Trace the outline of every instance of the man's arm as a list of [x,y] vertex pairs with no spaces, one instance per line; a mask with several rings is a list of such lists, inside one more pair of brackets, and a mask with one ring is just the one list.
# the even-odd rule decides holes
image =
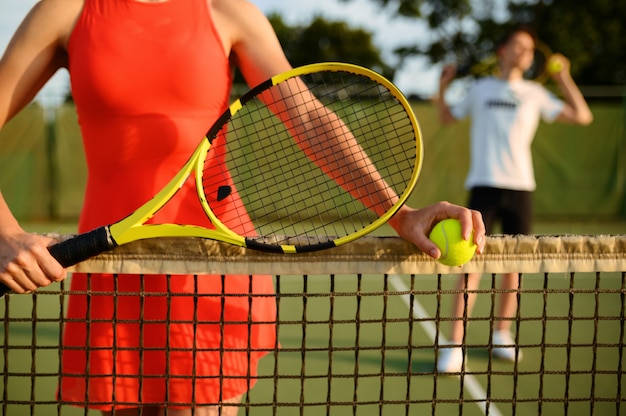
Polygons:
[[571,76],[570,71],[570,61],[562,55],[557,54],[549,59],[559,62],[555,66],[561,69],[551,75],[553,79],[558,86],[564,98],[565,106],[557,118],[558,121],[583,125],[589,125],[593,120],[593,115],[585,99],[580,90]]
[[436,98],[436,103],[438,110],[440,122],[443,124],[450,124],[456,121],[455,117],[451,114],[450,108],[445,99],[445,94],[449,85],[456,75],[456,66],[449,65],[443,67],[440,79],[438,94]]

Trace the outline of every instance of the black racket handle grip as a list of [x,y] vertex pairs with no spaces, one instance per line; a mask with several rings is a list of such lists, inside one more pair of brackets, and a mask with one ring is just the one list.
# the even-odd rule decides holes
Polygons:
[[[112,249],[117,245],[111,237],[107,225],[74,237],[49,247],[48,250],[57,261],[65,268],[72,266],[99,254]],[[8,287],[0,283],[0,296],[2,296],[10,291]]]
[[49,250],[53,257],[65,268],[72,266],[104,252],[111,250],[117,245],[110,236],[108,226],[104,226],[76,236],[49,247]]

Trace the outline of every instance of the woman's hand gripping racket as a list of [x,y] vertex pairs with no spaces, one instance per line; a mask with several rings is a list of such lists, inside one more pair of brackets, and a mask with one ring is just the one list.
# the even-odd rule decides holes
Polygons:
[[[348,243],[372,231],[387,221],[405,203],[417,181],[422,163],[422,142],[418,123],[405,97],[392,83],[368,69],[341,63],[321,63],[296,68],[276,76],[252,89],[238,100],[216,121],[184,167],[156,196],[126,218],[51,246],[48,250],[65,268],[113,248],[137,240],[159,237],[201,237],[265,251],[293,253],[324,249]],[[199,202],[214,228],[176,224],[147,224],[148,220],[168,202],[193,173]],[[232,204],[231,198],[240,199],[243,204]],[[235,211],[226,207],[238,206]]]

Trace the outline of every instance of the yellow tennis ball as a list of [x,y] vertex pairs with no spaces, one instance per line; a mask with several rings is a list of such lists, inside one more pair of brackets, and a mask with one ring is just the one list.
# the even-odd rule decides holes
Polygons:
[[547,66],[547,70],[549,74],[555,74],[559,72],[563,69],[563,63],[556,59],[550,59]]
[[450,266],[460,266],[471,260],[475,253],[476,249],[476,245],[474,241],[473,231],[468,241],[463,239],[461,231],[461,224],[459,220],[455,219],[446,219],[436,224],[430,234],[429,239],[437,245],[441,252],[441,257],[437,260],[442,264]]

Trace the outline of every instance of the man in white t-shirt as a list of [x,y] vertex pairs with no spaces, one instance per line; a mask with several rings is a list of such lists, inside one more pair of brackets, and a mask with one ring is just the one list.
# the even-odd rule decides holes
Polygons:
[[[444,67],[441,77],[438,104],[441,122],[447,124],[467,117],[471,118],[470,144],[470,168],[465,184],[470,193],[469,208],[482,212],[488,235],[493,232],[494,223],[500,221],[504,234],[529,234],[532,215],[532,194],[536,187],[530,146],[541,118],[547,122],[558,121],[586,125],[592,122],[593,117],[585,100],[569,73],[570,62],[559,53],[552,57],[559,69],[550,74],[559,88],[564,100],[557,98],[538,83],[524,79],[524,73],[533,63],[536,38],[531,28],[519,27],[509,32],[497,45],[499,75],[479,79],[469,90],[463,101],[450,107],[445,100],[445,91],[457,73],[454,66]],[[460,372],[463,364],[463,318],[465,306],[469,317],[475,300],[475,293],[480,281],[479,273],[459,277],[457,289],[468,289],[466,306],[463,293],[458,293],[455,298],[448,346],[440,350],[437,366],[439,372]],[[492,355],[510,361],[521,360],[521,351],[517,350],[510,330],[517,307],[517,295],[514,291],[519,285],[519,274],[510,272],[502,277],[500,306],[493,327]]]

